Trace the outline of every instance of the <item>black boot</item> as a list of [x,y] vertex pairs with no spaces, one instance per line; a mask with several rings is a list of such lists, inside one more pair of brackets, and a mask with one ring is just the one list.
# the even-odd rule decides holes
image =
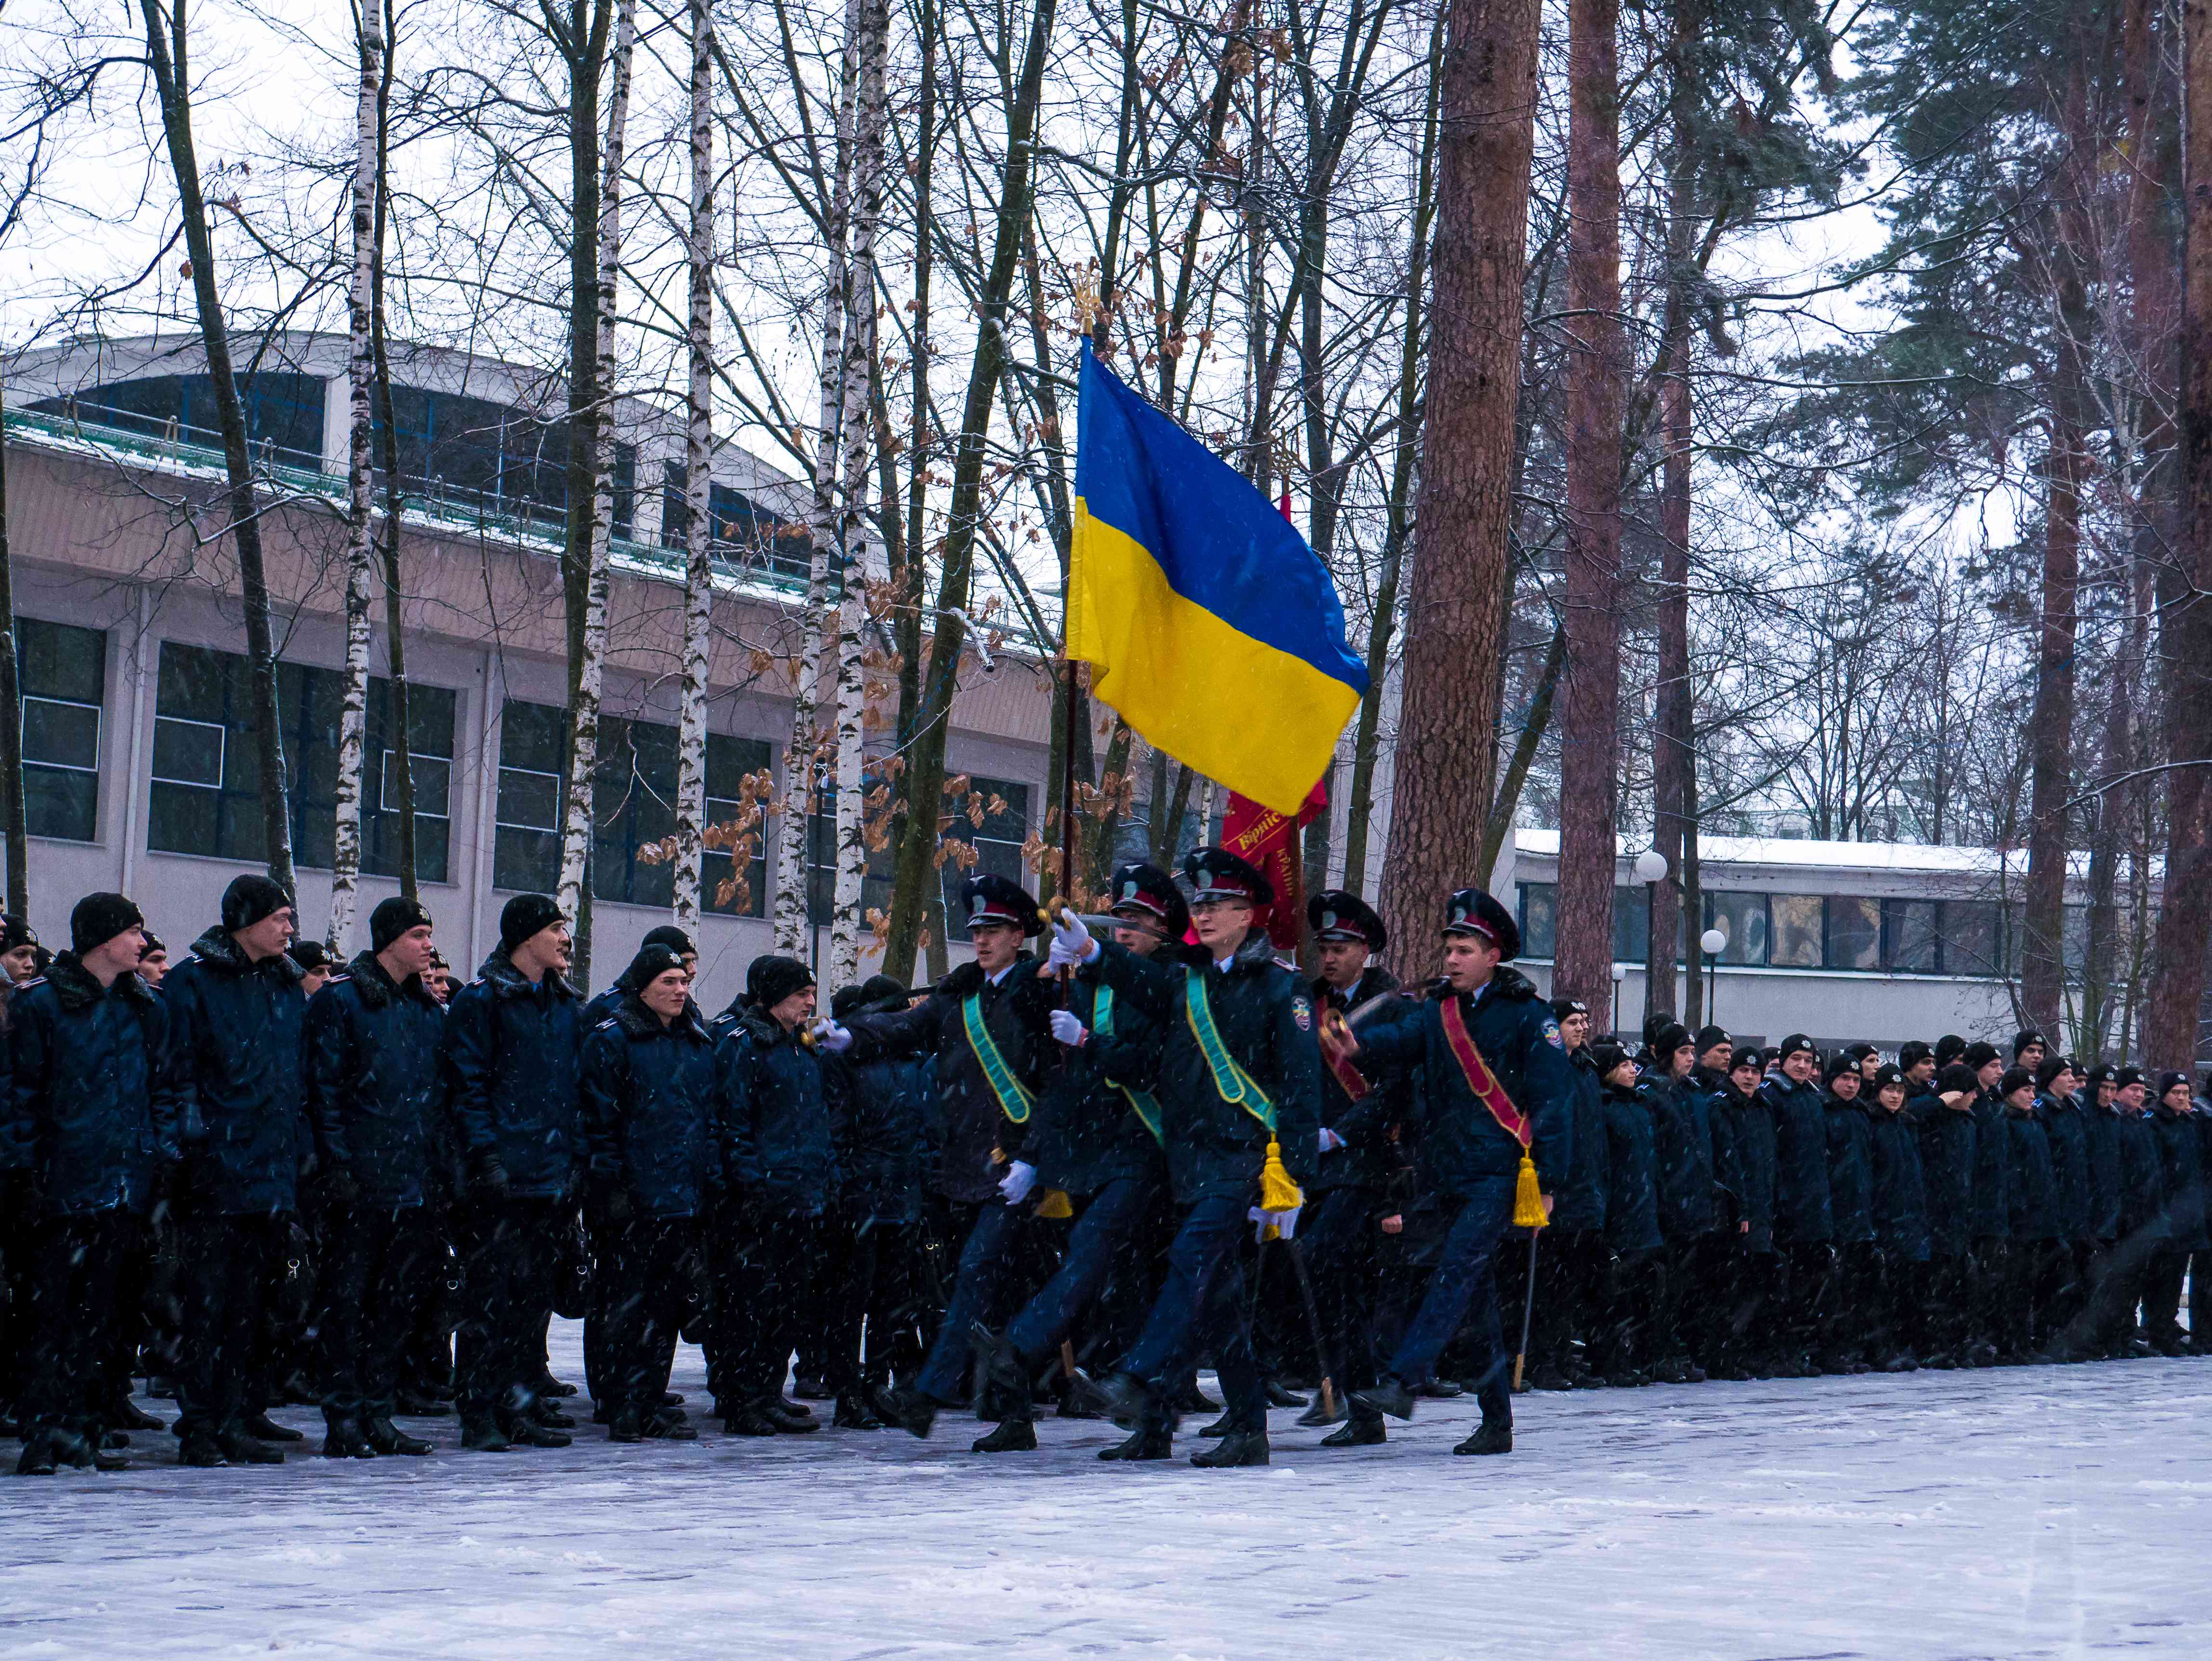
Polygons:
[[645,1415],[642,1421],[642,1433],[648,1439],[678,1441],[695,1441],[698,1439],[698,1432],[680,1409],[662,1408]]
[[1002,1420],[995,1428],[974,1442],[970,1451],[980,1453],[1035,1451],[1037,1446],[1034,1421],[1030,1418],[1010,1416]]
[[465,1450],[501,1453],[510,1450],[511,1445],[501,1431],[495,1418],[489,1415],[480,1416],[464,1413],[461,1419],[462,1436],[461,1446]]
[[278,1423],[264,1412],[247,1416],[240,1421],[240,1427],[247,1433],[262,1441],[284,1443],[305,1441],[305,1433]]
[[1384,1421],[1379,1417],[1359,1416],[1350,1419],[1341,1428],[1322,1439],[1320,1445],[1324,1447],[1351,1447],[1379,1445],[1388,1441]]
[[402,1416],[422,1416],[441,1417],[450,1415],[453,1410],[448,1403],[433,1396],[419,1394],[402,1389],[396,1396],[396,1413]]
[[1308,1405],[1307,1398],[1294,1393],[1273,1379],[1267,1381],[1265,1388],[1267,1404],[1270,1408],[1285,1409],[1291,1408],[1304,1409]]
[[326,1434],[321,1451],[324,1457],[332,1458],[374,1458],[376,1451],[368,1440],[358,1420],[349,1415],[335,1415],[327,1421]]
[[[1135,1427],[1145,1410],[1149,1393],[1142,1381],[1131,1374],[1116,1370],[1091,1379],[1079,1369],[1076,1376],[1097,1392],[1108,1416],[1127,1429]],[[1207,1411],[1217,1410],[1212,1403],[1207,1403]]]
[[1197,1433],[1200,1437],[1210,1439],[1218,1439],[1231,1434],[1235,1429],[1233,1414],[1224,1412],[1222,1416],[1200,1428]]
[[17,1475],[54,1475],[57,1471],[57,1461],[49,1433],[40,1429],[32,1429],[26,1437],[15,1470]]
[[1266,1431],[1236,1431],[1224,1435],[1214,1447],[1193,1455],[1190,1463],[1195,1467],[1209,1469],[1262,1466],[1269,1463],[1269,1445]]
[[578,1386],[559,1380],[548,1372],[532,1384],[533,1394],[544,1397],[570,1397],[579,1394]]
[[1298,1427],[1316,1427],[1343,1422],[1346,1416],[1346,1404],[1340,1396],[1335,1399],[1332,1413],[1324,1396],[1317,1395],[1312,1403],[1295,1422]]
[[1221,1404],[1207,1397],[1194,1381],[1174,1396],[1171,1405],[1177,1413],[1211,1414],[1220,1412]]
[[1512,1430],[1510,1422],[1485,1419],[1469,1437],[1454,1447],[1454,1453],[1459,1455],[1491,1455],[1510,1453],[1512,1448]]
[[911,1385],[899,1385],[889,1391],[886,1403],[890,1409],[890,1420],[918,1439],[927,1439],[931,1433],[938,1405],[932,1398]]
[[884,1421],[878,1417],[865,1396],[859,1391],[848,1390],[838,1396],[831,1422],[835,1427],[860,1430],[873,1430],[884,1428]]
[[216,1433],[215,1439],[228,1461],[234,1464],[271,1464],[284,1463],[284,1453],[275,1448],[270,1447],[242,1428],[227,1427]]
[[1414,1413],[1415,1394],[1396,1378],[1388,1378],[1367,1390],[1354,1392],[1352,1400],[1378,1413],[1409,1421]]
[[179,1450],[179,1462],[180,1466],[191,1468],[221,1468],[229,1463],[221,1446],[212,1436],[204,1433],[197,1433],[184,1439]]
[[567,1432],[549,1427],[540,1423],[532,1415],[526,1415],[517,1416],[501,1427],[507,1440],[513,1445],[553,1449],[567,1447],[572,1445],[573,1439]]
[[1101,1460],[1127,1461],[1165,1460],[1171,1456],[1171,1434],[1164,1428],[1145,1427],[1137,1430],[1125,1440],[1099,1451],[1097,1457]]
[[433,1450],[430,1442],[398,1431],[388,1416],[364,1416],[362,1424],[364,1438],[377,1454],[419,1457],[429,1455]]
[[625,1406],[611,1409],[608,1415],[608,1439],[612,1443],[634,1444],[641,1441],[643,1434],[641,1415],[635,1408]]
[[552,1404],[550,1401],[542,1398],[534,1402],[530,1411],[533,1422],[544,1428],[562,1431],[574,1429],[576,1422],[573,1417]]
[[126,1396],[121,1396],[110,1403],[104,1415],[105,1422],[112,1428],[125,1432],[157,1432],[168,1428],[165,1422],[141,1410]]
[[742,1407],[723,1417],[724,1433],[738,1436],[761,1438],[772,1437],[781,1433],[776,1421],[750,1407]]
[[756,1409],[780,1424],[797,1428],[811,1429],[818,1423],[810,1408],[784,1398],[779,1394],[772,1394],[754,1403]]

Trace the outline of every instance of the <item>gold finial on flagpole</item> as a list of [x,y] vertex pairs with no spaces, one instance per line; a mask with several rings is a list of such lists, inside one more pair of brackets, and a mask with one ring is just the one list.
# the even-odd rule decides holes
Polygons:
[[1087,268],[1074,281],[1073,295],[1079,332],[1087,338],[1091,335],[1101,309],[1098,283],[1095,271]]

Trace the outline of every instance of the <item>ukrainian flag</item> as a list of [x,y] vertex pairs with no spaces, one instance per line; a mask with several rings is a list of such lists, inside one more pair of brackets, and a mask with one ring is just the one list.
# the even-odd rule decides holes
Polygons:
[[1085,338],[1081,356],[1075,514],[1066,610],[1066,656],[1093,665],[1093,691],[1143,736],[1200,773],[1290,818],[1299,812],[1370,683],[1364,663],[1346,647],[1343,609],[1327,569],[1291,525],[1251,484],[1097,362]]

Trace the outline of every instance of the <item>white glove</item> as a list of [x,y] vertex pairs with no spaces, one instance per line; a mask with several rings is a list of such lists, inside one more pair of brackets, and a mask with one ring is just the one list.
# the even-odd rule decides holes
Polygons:
[[1324,1155],[1340,1149],[1346,1146],[1344,1139],[1331,1129],[1323,1126],[1319,1132],[1319,1152]]
[[1008,1206],[1018,1206],[1025,1200],[1036,1183],[1036,1173],[1034,1166],[1025,1162],[1017,1160],[1011,1165],[1006,1173],[997,1185]]
[[1050,1013],[1048,1023],[1054,1039],[1072,1048],[1079,1048],[1086,1043],[1090,1035],[1088,1029],[1071,1010],[1056,1009]]
[[1063,909],[1051,922],[1052,940],[1048,955],[1049,966],[1077,965],[1088,962],[1096,955],[1097,946],[1081,919],[1072,909]]
[[833,1019],[825,1019],[817,1023],[814,1031],[817,1046],[830,1054],[842,1054],[850,1048],[854,1041],[854,1035]]
[[1303,1206],[1274,1213],[1254,1206],[1247,1214],[1255,1224],[1256,1241],[1263,1242],[1269,1238],[1269,1229],[1274,1230],[1276,1237],[1286,1241],[1294,1238],[1295,1226]]

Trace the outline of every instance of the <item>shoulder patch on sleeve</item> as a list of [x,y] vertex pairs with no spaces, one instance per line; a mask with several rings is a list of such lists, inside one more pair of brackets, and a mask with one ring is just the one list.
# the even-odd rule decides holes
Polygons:
[[1554,1047],[1564,1050],[1565,1047],[1560,1030],[1556,1022],[1547,1019],[1544,1025],[1544,1037]]
[[1302,1031],[1310,1030],[1311,1023],[1311,1007],[1308,999],[1304,994],[1294,995],[1291,1001],[1292,1013],[1297,1025]]

